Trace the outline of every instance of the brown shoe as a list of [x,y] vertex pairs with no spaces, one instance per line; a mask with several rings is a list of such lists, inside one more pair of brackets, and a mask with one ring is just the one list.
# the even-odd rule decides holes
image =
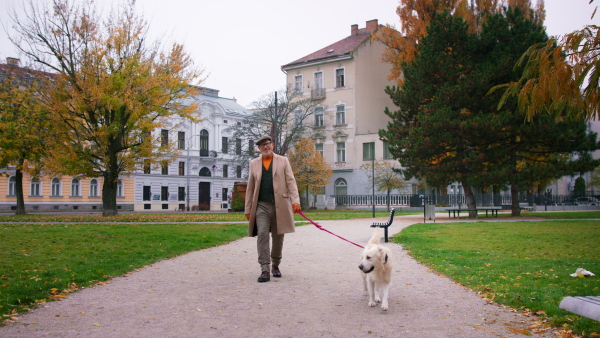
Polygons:
[[268,271],[262,271],[262,272],[258,279],[258,282],[266,282],[270,281],[270,275]]
[[277,278],[281,278],[282,276],[280,271],[278,267],[277,266],[273,266],[272,271],[272,273],[273,277]]

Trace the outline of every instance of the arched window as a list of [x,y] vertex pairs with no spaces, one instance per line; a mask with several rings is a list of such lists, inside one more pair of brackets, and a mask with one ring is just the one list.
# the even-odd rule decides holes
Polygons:
[[98,180],[94,178],[90,182],[90,197],[98,197]]
[[346,180],[342,178],[338,178],[335,182],[335,195],[347,195],[347,184]]
[[123,182],[122,180],[118,180],[117,185],[117,191],[116,196],[118,197],[122,197],[124,196],[123,187]]
[[211,173],[209,168],[205,167],[204,167],[200,170],[199,175],[200,176],[211,177]]
[[80,196],[80,183],[79,179],[74,178],[71,182],[71,195],[72,197],[76,197]]
[[16,194],[16,178],[17,177],[13,176],[9,178],[8,183],[8,196],[15,196]]
[[60,196],[60,180],[57,178],[53,178],[51,182],[51,196]]
[[209,132],[204,129],[200,131],[200,141],[199,146],[200,152],[200,156],[205,157],[209,156]]
[[31,179],[30,188],[30,196],[41,196],[40,193],[40,186],[41,184],[39,179],[37,178],[33,178]]

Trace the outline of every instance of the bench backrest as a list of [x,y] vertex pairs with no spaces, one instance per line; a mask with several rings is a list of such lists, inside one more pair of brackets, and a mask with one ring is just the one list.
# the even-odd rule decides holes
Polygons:
[[388,221],[388,224],[391,224],[393,221],[394,214],[395,212],[395,208],[392,208],[390,213],[390,217]]

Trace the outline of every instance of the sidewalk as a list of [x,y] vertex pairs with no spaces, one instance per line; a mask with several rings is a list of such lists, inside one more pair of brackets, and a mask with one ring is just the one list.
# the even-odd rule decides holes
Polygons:
[[[257,259],[255,238],[243,238],[223,246],[194,252],[148,266],[138,271],[110,280],[108,284],[84,289],[69,295],[69,299],[48,303],[37,309],[19,316],[19,321],[0,328],[1,337],[271,337],[524,337],[518,330],[527,330],[535,337],[556,337],[552,332],[537,334],[528,329],[536,318],[520,315],[507,308],[487,303],[485,299],[434,273],[410,258],[399,244],[383,243],[392,249],[394,256],[393,284],[390,293],[388,312],[367,306],[367,297],[363,295],[362,282],[358,268],[361,249],[310,225],[297,227],[296,233],[287,235],[281,267],[283,277],[266,283],[256,283],[260,271]],[[372,234],[371,219],[318,222],[326,229],[364,246]],[[409,225],[424,221],[420,216],[397,216],[389,229],[390,235]]]

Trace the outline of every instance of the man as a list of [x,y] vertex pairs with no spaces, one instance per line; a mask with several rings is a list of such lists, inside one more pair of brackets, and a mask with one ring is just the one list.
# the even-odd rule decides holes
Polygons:
[[[284,234],[294,232],[295,228],[293,214],[301,210],[299,200],[299,195],[294,175],[287,157],[278,155],[273,152],[274,144],[271,136],[264,136],[257,140],[256,144],[262,156],[251,161],[249,167],[249,178],[246,192],[245,207],[245,216],[249,220],[248,235],[252,237],[257,236],[258,261],[261,267],[261,273],[257,282],[266,282],[270,280],[270,271],[276,279],[282,276],[279,267],[282,257],[282,251],[284,239]],[[271,234],[272,248],[270,248],[269,232]]]

